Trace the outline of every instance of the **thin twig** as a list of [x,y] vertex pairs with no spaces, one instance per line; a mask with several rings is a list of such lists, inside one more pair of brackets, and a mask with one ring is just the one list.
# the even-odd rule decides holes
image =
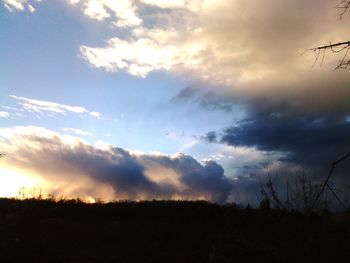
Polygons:
[[350,153],[348,153],[331,164],[331,168],[329,173],[320,190],[316,197],[314,202],[312,206],[311,207],[311,211],[317,203],[325,188],[328,187],[336,198],[339,203],[347,210],[346,206],[345,206],[333,190],[329,185],[328,183],[331,176],[337,164],[338,164],[346,159],[350,157]]

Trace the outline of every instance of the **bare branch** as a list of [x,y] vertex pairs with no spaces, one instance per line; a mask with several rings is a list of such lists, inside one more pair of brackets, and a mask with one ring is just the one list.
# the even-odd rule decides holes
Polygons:
[[[350,45],[350,41],[346,41],[342,42],[338,42],[333,44],[331,42],[330,44],[317,47],[305,50],[302,54],[306,53],[307,52],[316,52],[317,54],[314,62],[312,68],[316,65],[319,60],[322,51],[322,58],[319,64],[321,66],[323,66],[324,59],[327,52],[327,51],[331,53],[344,53],[338,64],[335,68],[335,70],[340,69],[347,69],[350,65],[350,57],[349,53]],[[334,7],[340,10],[339,16],[342,21],[343,16],[347,13],[350,8],[350,0],[340,0],[339,4]]]
[[322,58],[320,64],[320,66],[322,66],[326,52],[328,51],[332,53],[344,53],[338,64],[335,68],[336,69],[346,69],[349,67],[350,63],[349,51],[350,49],[350,41],[343,41],[345,42],[340,42],[332,44],[332,43],[325,45],[305,50],[303,54],[307,52],[317,52],[317,54],[314,62],[313,67],[316,65],[319,60],[322,51]]
[[339,14],[340,19],[342,19],[345,13],[347,13],[347,12],[350,7],[350,0],[342,0],[336,7],[336,8],[341,10],[341,12]]

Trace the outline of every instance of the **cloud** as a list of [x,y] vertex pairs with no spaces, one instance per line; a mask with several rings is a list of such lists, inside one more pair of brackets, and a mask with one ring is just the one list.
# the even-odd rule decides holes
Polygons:
[[[189,34],[194,34],[195,39],[198,27],[191,24],[194,23],[185,17],[191,17],[189,9],[193,5],[186,4],[181,1],[134,1],[135,10],[142,9],[138,14],[139,18],[139,23],[134,23],[127,31],[127,38],[116,37],[110,38],[106,43],[106,47],[94,47],[82,45],[80,50],[82,55],[92,66],[110,71],[114,71],[125,70],[134,76],[145,77],[151,72],[160,70],[171,71],[175,68],[184,68],[201,62],[197,57],[204,47],[201,43],[195,40],[184,41],[184,37]],[[166,8],[167,11],[162,10]],[[115,24],[115,22],[110,23]]]
[[[350,96],[350,80],[346,71],[332,71],[341,56],[326,54],[323,67],[311,68],[317,55],[310,52],[300,55],[305,49],[331,41],[340,41],[347,37],[350,19],[339,20],[333,2],[326,0],[297,1],[281,0],[256,1],[231,0],[227,1],[199,1],[192,5],[187,1],[174,1],[170,2],[156,1],[143,1],[142,10],[139,14],[143,21],[141,25],[128,30],[128,34],[107,39],[105,46],[95,47],[84,45],[80,48],[82,56],[91,66],[111,71],[124,70],[135,76],[146,77],[149,73],[160,70],[183,76],[199,87],[204,86],[203,91],[194,93],[191,98],[197,97],[196,102],[207,109],[231,111],[235,109],[234,105],[239,105],[250,110],[259,111],[278,104],[285,107],[294,114],[317,114],[321,115],[325,112],[339,112],[348,113],[350,108],[347,98]],[[256,100],[258,107],[253,105]],[[186,90],[193,92],[190,87]],[[313,10],[311,17],[309,11]]]
[[82,55],[89,63],[95,67],[105,69],[109,71],[127,70],[132,75],[142,77],[146,77],[151,71],[160,70],[170,70],[174,65],[179,64],[195,63],[195,57],[200,51],[200,47],[195,47],[189,49],[171,44],[167,45],[162,45],[153,39],[145,38],[141,38],[134,40],[126,41],[116,37],[108,40],[107,47],[101,48],[94,48],[86,46],[82,46],[80,49]]
[[[209,133],[207,137],[208,141],[222,143],[236,147],[255,148],[263,154],[269,162],[263,165],[250,163],[239,168],[242,174],[259,174],[264,166],[270,166],[278,162],[288,170],[291,164],[310,168],[322,176],[331,161],[347,152],[350,143],[345,135],[349,132],[347,119],[350,114],[350,105],[348,101],[350,94],[350,80],[347,71],[332,71],[340,57],[327,54],[322,68],[312,66],[317,54],[307,53],[301,56],[305,49],[331,41],[341,41],[347,34],[350,18],[340,22],[331,2],[327,0],[297,1],[280,0],[256,1],[234,0],[236,1],[216,1],[206,5],[205,1],[193,8],[178,2],[173,5],[163,6],[157,1],[143,1],[160,8],[152,11],[152,27],[141,26],[130,31],[130,36],[124,39],[118,38],[110,39],[105,47],[93,47],[83,46],[81,50],[83,56],[92,66],[112,71],[125,70],[135,76],[146,77],[150,72],[160,70],[182,75],[190,79],[198,88],[188,87],[182,90],[171,102],[180,103],[186,100],[209,110],[221,110],[232,112],[234,120],[229,120],[225,130]],[[150,17],[140,15],[145,23]],[[163,15],[163,9],[167,9],[167,16]],[[340,173],[345,174],[347,168],[343,168]],[[312,17],[309,10],[313,10]],[[143,54],[150,54],[149,58]]]
[[18,11],[23,11],[25,7],[23,3],[23,1],[19,0],[3,0],[4,5],[8,10],[12,12],[13,11],[17,10]]
[[28,6],[28,10],[32,13],[34,13],[36,10],[33,6],[29,4]]
[[218,137],[216,133],[217,132],[212,131],[210,132],[208,132],[205,137],[204,139],[209,142],[212,143],[217,142],[217,137]]
[[[233,117],[236,117],[235,106],[239,105],[245,113],[237,120],[228,120],[226,128],[207,134],[207,141],[223,143],[231,146],[255,148],[268,154],[278,153],[279,160],[286,165],[291,163],[308,167],[317,172],[321,177],[334,159],[348,152],[349,141],[346,135],[349,131],[347,119],[350,114],[350,105],[348,101],[350,94],[350,80],[348,71],[333,71],[340,57],[326,53],[322,68],[318,64],[312,68],[316,55],[312,53],[300,54],[307,48],[334,41],[340,41],[346,38],[348,34],[345,30],[349,27],[350,19],[339,20],[332,1],[286,1],[242,1],[227,1],[220,5],[212,6],[212,12],[203,14],[197,39],[204,43],[205,51],[200,53],[201,67],[187,68],[188,76],[198,80],[197,87],[203,86],[202,90],[188,88],[181,91],[176,98],[176,103],[186,100],[195,102],[207,109],[226,110],[223,106],[227,106]],[[344,163],[343,175],[350,170]]]
[[[309,53],[300,55],[305,49],[334,41],[340,41],[347,35],[350,19],[339,20],[333,2],[328,0],[293,1],[285,0],[268,0],[263,2],[254,0],[214,0],[185,1],[181,0],[162,1],[154,0],[133,1],[129,0],[114,1],[100,0],[67,0],[71,5],[80,9],[90,18],[112,25],[125,27],[122,32],[116,27],[112,38],[107,39],[105,45],[97,46],[81,45],[80,50],[81,55],[91,66],[109,71],[124,70],[135,76],[146,77],[149,73],[160,70],[188,77],[193,81],[208,83],[219,87],[226,92],[227,96],[258,97],[262,95],[285,97],[290,95],[300,97],[304,95],[328,98],[328,91],[324,97],[324,80],[336,84],[331,97],[340,97],[333,101],[341,100],[344,91],[338,80],[347,78],[347,73],[339,71],[333,74],[324,73],[337,64],[340,56],[326,54],[323,70],[311,69],[317,54]],[[311,17],[309,10],[313,10]]]
[[200,106],[200,107],[210,111],[219,110],[228,112],[232,112],[234,110],[238,110],[239,102],[233,100],[232,96],[225,96],[225,94],[220,94],[219,90],[213,91],[212,87],[208,88],[200,87],[195,87],[189,86],[180,90],[178,94],[171,99],[172,102],[178,103],[189,102],[196,105]]
[[89,136],[93,135],[90,132],[75,128],[63,128],[62,130],[66,132],[71,132],[77,135]]
[[[225,129],[208,134],[207,141],[224,143],[233,146],[254,148],[266,151],[266,155],[278,152],[279,159],[285,163],[298,163],[315,168],[326,167],[330,161],[347,151],[350,143],[346,136],[349,130],[350,103],[350,81],[348,71],[332,70],[337,64],[342,54],[325,54],[323,67],[312,67],[317,54],[309,53],[301,54],[305,49],[346,39],[350,23],[350,19],[345,16],[342,22],[338,19],[337,10],[333,8],[337,1],[321,0],[268,0],[264,1],[250,0],[210,0],[188,1],[177,0],[169,1],[147,0],[134,1],[70,0],[71,4],[83,11],[86,16],[111,26],[116,30],[112,36],[99,46],[91,46],[83,42],[80,48],[81,55],[91,66],[109,71],[125,71],[134,76],[145,77],[152,72],[161,70],[180,75],[199,87],[204,86],[202,90],[187,88],[181,91],[173,101],[179,103],[184,100],[191,100],[208,109],[234,112],[236,104],[245,109],[240,120],[229,120]],[[34,103],[29,103],[30,107],[40,107]]]
[[109,19],[112,24],[118,27],[131,27],[141,25],[142,21],[137,14],[137,9],[133,2],[134,1],[126,0],[111,1],[107,0],[68,0],[71,5],[77,6],[83,10],[85,15],[91,18],[99,21],[103,21]]
[[[110,58],[101,52],[95,54],[99,59],[95,66],[110,69],[115,59],[115,68],[123,69],[127,66],[119,66],[119,60],[125,60],[120,54],[114,54],[118,48],[128,49],[132,53],[136,46],[146,51],[152,47],[156,47],[162,50],[175,46],[171,56],[164,56],[155,61],[148,61],[150,70],[165,69],[171,71],[186,71],[201,79],[209,80],[217,84],[225,84],[232,85],[238,82],[245,82],[251,80],[281,77],[280,74],[291,70],[295,71],[304,70],[311,67],[314,56],[299,56],[302,51],[318,43],[322,43],[346,34],[346,25],[340,25],[331,3],[327,0],[320,1],[316,0],[308,1],[269,0],[264,2],[236,0],[222,1],[198,1],[196,5],[181,1],[153,1],[142,2],[155,6],[168,9],[165,17],[163,9],[148,9],[139,15],[144,17],[144,23],[131,31],[131,37],[127,39],[109,40],[106,47],[94,48],[99,51],[103,50],[107,53],[115,55]],[[133,57],[131,61],[125,61],[128,65],[135,64],[141,67],[144,61],[139,61],[138,57]],[[310,6],[315,11],[310,18]],[[167,63],[168,67],[164,68],[158,65]],[[96,59],[90,62],[95,65]],[[191,54],[185,57],[181,54]],[[101,60],[108,60],[101,64]],[[148,44],[142,45],[139,42]]]
[[[350,124],[346,119],[338,116],[330,115],[310,117],[308,116],[285,116],[276,114],[272,114],[267,116],[257,115],[250,115],[248,118],[233,126],[229,126],[220,132],[212,132],[208,133],[206,138],[208,142],[218,142],[237,147],[253,147],[258,150],[272,153],[277,152],[282,153],[279,160],[285,163],[291,163],[303,166],[323,175],[333,161],[349,152],[350,146],[350,140],[348,135],[350,132]],[[347,174],[350,170],[350,166],[346,161],[337,172],[341,175]],[[217,138],[215,141],[211,138]]]
[[[90,18],[120,27],[125,27],[122,33],[117,27],[113,36],[106,41],[106,45],[97,47],[82,44],[80,51],[83,58],[95,67],[111,71],[125,70],[135,76],[145,77],[152,71],[163,70],[215,85],[224,86],[229,93],[248,95],[267,93],[288,93],[290,85],[297,86],[299,94],[304,91],[302,84],[316,78],[321,84],[326,78],[321,71],[311,69],[316,54],[309,53],[299,56],[305,49],[334,41],[340,41],[347,35],[350,19],[339,20],[333,2],[328,0],[293,1],[285,0],[250,1],[240,0],[203,0],[193,1],[173,0],[169,1],[147,0],[138,1],[124,0],[117,1],[97,0],[67,0],[71,5],[80,9]],[[340,55],[326,56],[324,68],[337,64]],[[26,1],[7,0],[20,8]],[[331,80],[337,79],[342,74],[338,73]],[[317,93],[311,87],[308,92]],[[311,17],[309,11],[313,10]]]
[[10,95],[10,97],[18,101],[18,102],[23,108],[23,110],[30,112],[48,112],[60,114],[74,113],[77,114],[88,114],[96,118],[101,119],[102,114],[98,112],[93,112],[95,111],[89,112],[85,107],[67,105],[54,102],[32,99],[27,98],[13,95]]
[[[338,63],[339,56],[327,54],[322,68],[311,68],[317,55],[312,53],[301,54],[305,49],[334,41],[344,40],[348,34],[350,19],[345,18],[339,22],[337,10],[333,8],[335,3],[328,0],[293,1],[285,0],[269,0],[265,1],[249,0],[209,0],[189,1],[175,0],[169,1],[147,0],[139,1],[69,0],[70,4],[82,10],[87,16],[110,25],[124,25],[122,32],[116,27],[112,37],[106,40],[105,45],[97,46],[81,45],[80,50],[81,55],[91,66],[109,71],[126,71],[135,76],[144,77],[154,71],[166,71],[172,74],[180,74],[199,86],[211,87],[198,96],[197,102],[208,109],[222,109],[231,112],[233,104],[248,105],[248,111],[253,110],[255,100],[261,109],[273,104],[288,105],[290,112],[317,114],[321,115],[325,112],[339,112],[348,113],[350,107],[347,99],[350,95],[348,72],[339,70],[335,71],[330,70]],[[27,3],[27,1],[16,1],[12,2]]]
[[90,112],[89,114],[94,117],[98,119],[102,119],[102,114],[98,112],[92,111],[94,112]]
[[11,115],[9,113],[4,111],[0,111],[0,118],[7,118]]
[[214,161],[208,161],[203,165],[190,156],[182,154],[170,156],[159,154],[149,154],[128,151],[108,144],[90,144],[78,138],[66,135],[62,135],[40,127],[15,127],[0,129],[0,147],[6,154],[5,165],[23,170],[27,173],[39,177],[46,182],[46,190],[58,196],[62,195],[70,197],[99,197],[105,200],[120,199],[140,200],[147,199],[171,199],[175,198],[188,199],[204,199],[217,202],[226,202],[233,188],[232,181],[225,176],[223,168]]
[[186,2],[188,1],[182,0],[170,0],[166,1],[158,0],[142,0],[142,2],[149,5],[153,5],[162,8],[182,8],[186,7]]
[[41,2],[41,0],[31,0],[33,1],[27,0],[2,0],[3,3],[6,8],[11,12],[17,11],[18,12],[25,11],[26,9],[32,13],[36,11],[36,10],[32,4],[30,3]]
[[92,0],[93,1],[88,1],[85,6],[85,12],[84,10],[85,15],[100,21],[110,17],[110,15],[104,7],[103,4],[100,3],[100,1]]
[[22,105],[25,110],[30,111],[38,112],[45,111],[53,112],[63,114],[67,112],[82,113],[86,113],[87,111],[85,108],[81,107],[66,105],[53,102],[44,101],[40,100],[30,99],[13,95],[10,95],[10,97],[16,99]]

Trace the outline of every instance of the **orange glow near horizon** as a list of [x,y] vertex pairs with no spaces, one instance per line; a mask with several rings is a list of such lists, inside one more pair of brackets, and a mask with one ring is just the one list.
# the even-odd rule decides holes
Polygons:
[[0,166],[0,197],[18,197],[19,195],[19,190],[24,187],[25,188],[29,188],[40,187],[41,185],[39,181],[35,178],[20,170],[4,166]]

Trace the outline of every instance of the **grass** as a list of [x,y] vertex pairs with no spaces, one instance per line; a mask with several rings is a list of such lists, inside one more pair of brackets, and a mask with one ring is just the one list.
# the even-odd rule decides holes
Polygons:
[[88,204],[75,200],[64,201],[0,199],[0,262],[65,262],[143,262],[257,262],[332,262],[343,259],[348,259],[350,255],[350,214],[304,215],[273,210],[243,209],[234,205],[220,206],[204,202],[167,201],[135,202],[121,202],[102,204]]

